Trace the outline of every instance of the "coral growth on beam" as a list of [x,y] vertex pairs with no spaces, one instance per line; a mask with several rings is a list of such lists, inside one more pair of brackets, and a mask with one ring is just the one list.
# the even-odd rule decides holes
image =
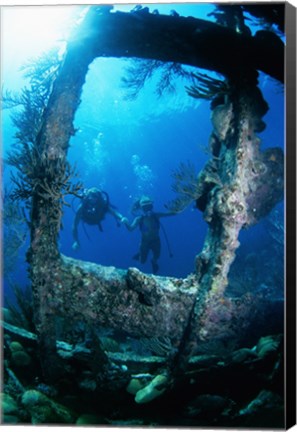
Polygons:
[[[263,116],[267,111],[268,107],[260,91],[254,83],[243,82],[235,87],[230,95],[226,97],[223,104],[215,106],[212,113],[212,121],[214,128],[211,139],[216,140],[216,152],[212,163],[216,168],[216,174],[220,180],[203,189],[206,183],[199,184],[198,180],[203,179],[203,170],[197,179],[196,184],[203,192],[196,200],[197,207],[203,211],[203,215],[209,227],[203,248],[196,258],[196,271],[199,288],[188,325],[185,330],[179,349],[172,363],[172,373],[177,374],[186,369],[187,361],[200,344],[213,339],[213,329],[219,332],[223,329],[211,322],[218,317],[215,312],[220,304],[222,309],[229,303],[223,296],[228,283],[228,274],[239,244],[238,238],[240,230],[248,227],[258,222],[263,216],[268,215],[275,205],[283,199],[283,151],[278,148],[272,148],[263,152],[260,151],[260,140],[256,135]],[[188,190],[192,189],[192,184],[188,184]],[[204,170],[208,170],[209,162]],[[199,335],[197,339],[197,328]]]

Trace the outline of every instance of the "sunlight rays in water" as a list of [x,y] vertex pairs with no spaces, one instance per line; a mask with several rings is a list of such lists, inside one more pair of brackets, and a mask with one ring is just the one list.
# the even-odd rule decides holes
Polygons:
[[2,47],[3,49],[2,54],[7,57],[16,57],[20,63],[28,60],[28,59],[37,57],[42,53],[66,41],[75,21],[83,7],[77,6],[16,6],[12,7],[3,7],[1,14],[1,24]]

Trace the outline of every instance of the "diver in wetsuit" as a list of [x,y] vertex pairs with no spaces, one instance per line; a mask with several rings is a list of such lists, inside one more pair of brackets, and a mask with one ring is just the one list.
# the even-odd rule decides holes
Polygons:
[[121,219],[124,225],[125,224],[128,230],[132,231],[139,226],[141,234],[141,240],[139,252],[133,256],[133,259],[138,260],[142,263],[146,262],[149,252],[152,251],[153,257],[151,261],[153,273],[157,273],[159,267],[157,262],[160,256],[161,248],[161,243],[159,234],[160,224],[159,218],[163,217],[172,216],[177,213],[158,213],[153,211],[153,202],[148,196],[144,196],[134,204],[134,210],[142,210],[142,215],[136,217],[130,225],[126,218]]
[[90,225],[97,225],[100,231],[103,231],[101,223],[104,219],[107,213],[109,213],[114,216],[117,221],[123,221],[123,216],[113,208],[109,201],[109,197],[107,193],[96,188],[92,188],[87,190],[86,190],[82,198],[82,201],[78,208],[73,225],[72,230],[74,241],[72,248],[75,250],[79,249],[80,246],[78,236],[78,226],[81,221],[86,223]]

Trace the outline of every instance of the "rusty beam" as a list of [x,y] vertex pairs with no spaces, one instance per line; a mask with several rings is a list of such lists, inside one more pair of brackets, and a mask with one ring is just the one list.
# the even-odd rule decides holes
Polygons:
[[279,37],[270,31],[259,31],[253,36],[239,33],[234,30],[209,21],[191,17],[169,16],[149,13],[148,8],[144,8],[138,11],[127,13],[110,11],[110,7],[92,7],[85,22],[80,43],[84,42],[92,47],[94,57],[122,57],[129,58],[134,57],[179,63],[218,72],[233,79],[243,75],[253,77],[258,69],[283,83],[284,77],[284,44]]

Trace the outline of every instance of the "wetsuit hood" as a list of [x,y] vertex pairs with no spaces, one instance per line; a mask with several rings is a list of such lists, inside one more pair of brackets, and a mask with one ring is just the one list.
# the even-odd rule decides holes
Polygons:
[[142,208],[149,206],[153,206],[153,200],[151,199],[147,196],[142,196],[139,202],[139,206]]

